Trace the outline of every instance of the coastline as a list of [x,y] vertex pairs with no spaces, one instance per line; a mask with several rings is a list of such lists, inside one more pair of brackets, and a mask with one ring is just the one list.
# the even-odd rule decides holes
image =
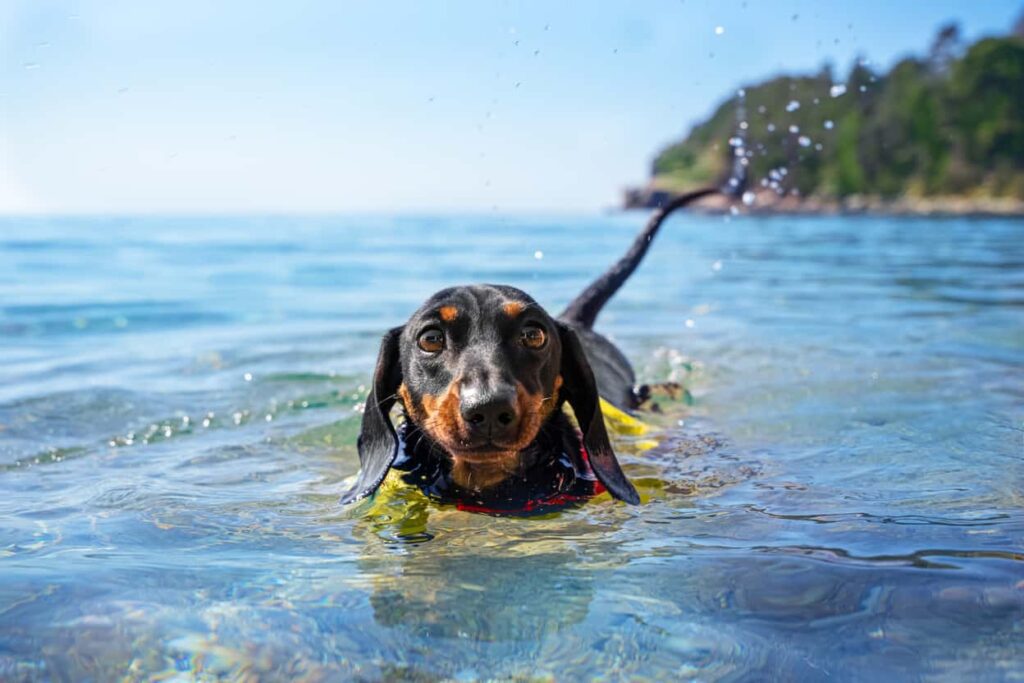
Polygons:
[[[951,217],[1024,218],[1024,200],[1011,198],[949,196],[933,197],[904,197],[893,199],[867,195],[853,195],[844,198],[800,197],[792,194],[781,196],[772,190],[761,189],[747,195],[747,201],[734,200],[722,195],[706,197],[690,207],[691,211],[710,214],[723,214],[738,211],[745,214],[762,215],[825,215],[848,216],[857,215],[942,218]],[[649,209],[658,207],[675,197],[678,193],[649,187],[625,189],[621,209]]]

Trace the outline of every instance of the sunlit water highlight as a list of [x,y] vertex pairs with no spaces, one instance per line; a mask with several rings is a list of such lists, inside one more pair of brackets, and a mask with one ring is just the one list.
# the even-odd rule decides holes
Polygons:
[[706,680],[1021,679],[1024,666],[1024,223],[1003,221],[682,217],[671,220],[641,269],[598,322],[621,345],[646,381],[680,380],[691,400],[665,403],[653,451],[620,437],[624,465],[647,502],[633,509],[606,499],[537,519],[493,518],[435,506],[413,498],[345,511],[336,502],[356,468],[357,415],[380,336],[434,290],[452,283],[487,281],[518,285],[556,311],[625,248],[644,216],[603,217],[2,219],[0,233],[0,679],[103,680],[229,676],[309,680],[483,678]]

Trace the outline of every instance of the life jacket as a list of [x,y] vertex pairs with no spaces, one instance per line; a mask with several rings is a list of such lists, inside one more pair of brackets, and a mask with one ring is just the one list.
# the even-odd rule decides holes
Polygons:
[[[376,503],[388,506],[387,499],[394,497],[400,490],[412,488],[435,503],[451,505],[461,511],[499,516],[525,516],[549,513],[580,504],[591,498],[605,493],[606,489],[593,472],[588,453],[582,443],[582,435],[577,432],[580,458],[576,459],[564,453],[550,464],[539,481],[524,482],[523,496],[514,486],[505,498],[488,500],[468,500],[465,495],[451,496],[451,482],[439,468],[409,459],[405,451],[404,440],[401,427],[398,434],[401,441],[399,456],[384,483],[374,497]],[[648,425],[602,399],[601,406],[608,432],[634,438],[646,434],[650,429]],[[654,441],[633,441],[642,451],[655,445]],[[545,492],[537,492],[537,488],[547,488]],[[582,468],[577,465],[580,460],[584,464]]]

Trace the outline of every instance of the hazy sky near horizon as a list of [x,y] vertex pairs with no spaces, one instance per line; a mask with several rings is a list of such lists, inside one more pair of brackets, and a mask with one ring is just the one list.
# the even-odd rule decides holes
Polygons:
[[968,39],[1007,32],[1023,7],[1017,0],[955,1],[687,0],[671,2],[359,2],[293,1],[289,3],[96,0],[88,2],[0,0],[0,213],[42,212],[111,213],[529,210],[593,210],[617,204],[622,186],[644,182],[655,151],[683,134],[739,87],[782,72],[810,72],[830,60],[840,81],[858,54],[883,68],[907,53],[923,53],[940,25],[955,19]]

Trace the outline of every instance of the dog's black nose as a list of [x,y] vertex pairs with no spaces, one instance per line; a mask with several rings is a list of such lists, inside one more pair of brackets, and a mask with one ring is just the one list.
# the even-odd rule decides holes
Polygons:
[[473,434],[480,437],[486,436],[495,439],[503,439],[513,433],[517,425],[518,419],[514,394],[503,393],[480,397],[463,395],[463,401],[460,409],[463,420]]

